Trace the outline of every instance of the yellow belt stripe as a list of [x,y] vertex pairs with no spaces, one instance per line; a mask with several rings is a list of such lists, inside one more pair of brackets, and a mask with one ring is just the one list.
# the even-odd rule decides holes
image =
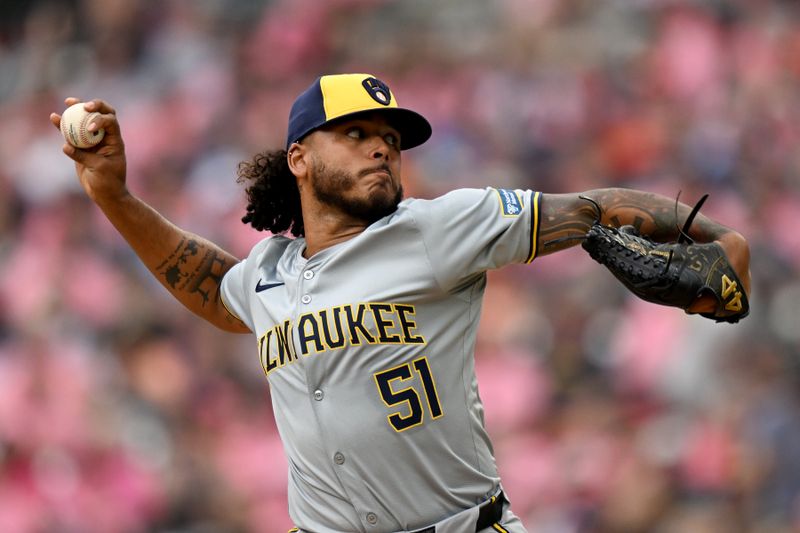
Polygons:
[[501,533],[508,533],[508,531],[498,524],[497,523],[492,526],[496,531],[497,531]]

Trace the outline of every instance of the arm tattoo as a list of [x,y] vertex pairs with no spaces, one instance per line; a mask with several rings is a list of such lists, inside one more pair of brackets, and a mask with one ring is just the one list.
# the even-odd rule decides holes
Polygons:
[[184,291],[198,294],[202,299],[203,307],[212,298],[216,301],[219,293],[218,289],[226,269],[226,259],[214,249],[209,249],[194,239],[182,238],[176,249],[155,269],[167,286],[177,291]]
[[577,243],[587,232],[597,216],[595,208],[588,202],[583,201],[578,205],[565,202],[555,201],[543,206],[542,219],[539,236],[540,248],[547,252],[552,252],[569,247]]
[[[691,211],[691,207],[669,198],[651,193],[627,189],[603,189],[591,195],[603,208],[604,213],[603,222],[617,227],[627,224],[632,225],[643,234],[658,242],[674,241],[680,234],[680,230]],[[728,231],[725,227],[699,214],[691,226],[692,237],[701,242],[710,242]]]

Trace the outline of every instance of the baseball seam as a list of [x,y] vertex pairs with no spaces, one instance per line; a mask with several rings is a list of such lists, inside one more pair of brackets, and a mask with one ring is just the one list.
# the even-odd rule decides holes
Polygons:
[[79,132],[82,144],[87,144],[90,142],[87,134],[88,120],[92,114],[85,114],[82,120],[79,128]]
[[96,138],[101,134],[101,130],[94,132],[87,131],[89,121],[99,113],[93,112],[85,114],[77,125],[73,123],[62,122],[61,127],[62,133],[69,138],[71,144],[79,148],[88,148],[94,146],[101,140]]

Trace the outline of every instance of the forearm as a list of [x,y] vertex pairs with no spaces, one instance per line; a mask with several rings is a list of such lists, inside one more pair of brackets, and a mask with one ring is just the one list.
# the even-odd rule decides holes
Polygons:
[[[581,195],[597,201],[603,211],[601,222],[613,226],[632,225],[641,233],[658,242],[675,241],[680,235],[680,231],[691,212],[692,207],[667,197],[654,193],[622,188],[607,188],[587,191]],[[732,230],[698,213],[691,225],[688,234],[696,242],[709,242],[717,240]]]
[[[658,194],[624,188],[606,188],[591,190],[578,194],[545,194],[542,204],[542,221],[539,238],[540,250],[547,254],[577,244],[600,215],[600,223],[617,227],[631,224],[641,233],[658,242],[674,241],[679,237],[681,229],[692,208],[675,200]],[[699,213],[689,229],[688,235],[697,242],[711,242],[735,232]],[[592,200],[601,208],[599,214]]]
[[[140,199],[130,194],[126,185],[127,166],[124,145],[115,109],[104,100],[91,100],[83,104],[85,112],[98,112],[88,127],[89,132],[104,129],[105,135],[99,144],[89,149],[79,149],[65,142],[61,150],[75,162],[76,174],[88,197],[94,201],[151,272],[173,296],[191,311],[222,329],[234,332],[249,332],[248,328],[225,308],[220,298],[221,278],[238,260],[212,243],[177,227]],[[60,130],[61,116],[56,113],[50,113],[50,123]],[[64,101],[70,107],[78,102],[78,98],[70,97]]]
[[[630,225],[654,241],[663,242],[677,241],[681,230],[692,208],[671,198],[648,192],[618,188],[591,190],[576,194],[547,194],[543,196],[538,244],[541,256],[579,244],[599,215],[601,223],[616,227]],[[715,241],[721,245],[731,264],[742,280],[748,294],[750,290],[749,247],[745,238],[737,232],[699,213],[688,230],[688,234],[695,242],[704,243]]]
[[149,270],[168,291],[188,309],[222,329],[235,332],[248,332],[247,327],[226,311],[220,300],[220,286],[223,275],[239,260],[207,240],[181,229],[170,222],[142,200],[127,192],[118,198],[105,200],[95,198],[96,203]]

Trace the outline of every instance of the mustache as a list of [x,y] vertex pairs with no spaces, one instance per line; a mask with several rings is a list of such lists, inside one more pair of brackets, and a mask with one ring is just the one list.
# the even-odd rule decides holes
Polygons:
[[383,164],[377,166],[368,168],[363,170],[358,173],[358,176],[361,177],[365,176],[374,172],[383,171],[389,174],[390,177],[394,177],[392,172],[390,168],[387,164]]

